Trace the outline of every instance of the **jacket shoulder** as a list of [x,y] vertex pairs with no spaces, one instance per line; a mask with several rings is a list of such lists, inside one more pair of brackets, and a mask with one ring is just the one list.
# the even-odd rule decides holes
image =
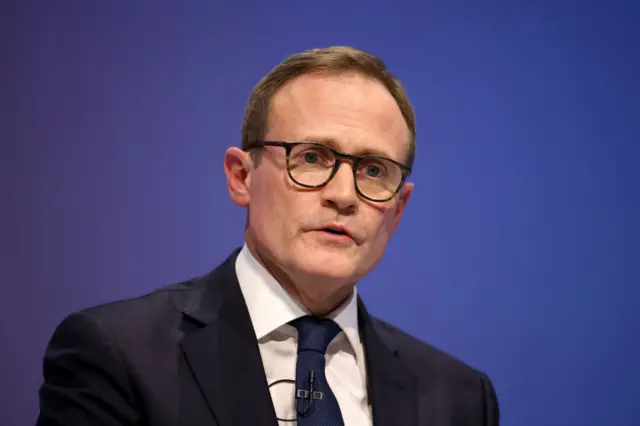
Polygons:
[[225,289],[231,288],[230,282],[232,281],[234,272],[233,263],[238,250],[235,251],[224,262],[208,273],[161,287],[141,296],[114,301],[86,308],[71,315],[71,317],[79,316],[91,320],[113,338],[117,340],[124,339],[123,345],[130,343],[134,346],[139,346],[141,338],[160,339],[166,339],[170,334],[172,339],[176,339],[176,334],[169,331],[176,331],[179,335],[183,330],[183,314],[193,312],[204,304],[208,306],[220,301],[225,295]]
[[110,328],[119,324],[130,326],[134,325],[138,326],[144,323],[156,321],[165,316],[174,314],[180,311],[189,292],[194,286],[197,280],[188,280],[161,287],[143,295],[104,303],[82,309],[79,313],[86,315]]
[[[372,318],[374,325],[390,344],[395,346],[396,354],[413,376],[419,400],[419,408],[430,418],[434,412],[444,410],[457,419],[456,424],[477,424],[497,426],[499,423],[500,413],[497,396],[491,380],[485,373],[470,366],[459,359],[407,333],[395,326],[379,319]],[[440,401],[437,406],[433,405],[434,400]]]
[[372,317],[377,326],[390,336],[398,351],[399,356],[418,378],[427,377],[431,380],[440,379],[448,381],[477,382],[479,378],[486,377],[483,372],[469,365],[458,358],[408,333],[394,325],[378,318]]
[[140,296],[113,301],[88,307],[70,314],[55,328],[57,333],[71,333],[81,340],[92,339],[87,334],[99,333],[105,341],[113,342],[122,352],[131,355],[148,355],[148,348],[174,344],[180,333],[182,321],[182,314],[183,308],[193,290],[198,284],[198,279],[191,279],[161,287]]

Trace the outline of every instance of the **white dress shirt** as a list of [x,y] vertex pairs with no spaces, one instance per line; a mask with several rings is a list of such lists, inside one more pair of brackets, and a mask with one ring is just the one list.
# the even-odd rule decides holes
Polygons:
[[[297,354],[297,329],[288,323],[310,312],[300,303],[289,295],[286,291],[255,258],[245,244],[237,257],[235,267],[239,283],[246,302],[258,342],[265,373],[269,384],[279,380],[286,379],[295,382]],[[326,359],[326,378],[337,399],[346,426],[366,426],[372,424],[370,407],[367,396],[366,375],[364,353],[358,329],[357,294],[355,288],[352,297],[328,316],[338,324],[342,330],[327,348]],[[296,419],[294,394],[295,384],[286,382],[271,386],[270,391],[276,414],[281,419]],[[294,426],[297,422],[278,422],[282,425]]]

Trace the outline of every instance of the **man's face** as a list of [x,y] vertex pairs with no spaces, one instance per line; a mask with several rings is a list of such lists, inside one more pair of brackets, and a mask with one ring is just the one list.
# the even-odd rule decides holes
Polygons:
[[[297,186],[287,175],[285,148],[279,147],[265,147],[259,163],[247,173],[247,203],[249,210],[247,242],[256,249],[265,262],[274,264],[293,281],[310,283],[314,288],[304,290],[321,298],[324,293],[335,292],[335,287],[353,284],[369,272],[380,260],[390,237],[395,231],[412,190],[412,184],[406,184],[395,198],[386,202],[371,202],[359,196],[356,192],[351,162],[343,162],[332,180],[322,188],[310,189]],[[353,73],[340,75],[310,74],[301,76],[281,88],[272,100],[267,141],[333,141],[333,146],[337,151],[355,155],[375,153],[405,164],[410,136],[408,127],[395,101],[382,84],[372,79]],[[336,224],[344,227],[351,237],[339,239],[321,229]]]

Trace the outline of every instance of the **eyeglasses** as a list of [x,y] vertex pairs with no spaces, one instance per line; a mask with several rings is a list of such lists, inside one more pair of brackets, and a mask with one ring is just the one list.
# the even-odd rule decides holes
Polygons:
[[246,148],[247,151],[268,146],[284,147],[286,151],[286,164],[289,176],[294,183],[305,188],[319,188],[324,186],[335,176],[342,161],[349,160],[352,164],[356,192],[362,197],[373,202],[384,202],[392,199],[402,186],[405,180],[412,170],[408,167],[388,158],[377,156],[356,156],[339,152],[323,144],[315,142],[290,142],[268,141],[255,141]]

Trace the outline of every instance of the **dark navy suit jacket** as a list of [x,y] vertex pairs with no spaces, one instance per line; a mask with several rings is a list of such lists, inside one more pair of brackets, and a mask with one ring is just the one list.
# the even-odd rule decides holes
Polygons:
[[[217,268],[203,277],[165,287],[142,297],[105,304],[72,314],[58,325],[46,350],[43,367],[44,381],[40,391],[40,413],[36,424],[41,426],[174,425],[197,426],[278,426],[254,332],[235,272],[237,250]],[[367,365],[369,392],[375,426],[497,426],[499,417],[497,400],[489,377],[433,347],[370,315],[359,299],[359,321]]]

